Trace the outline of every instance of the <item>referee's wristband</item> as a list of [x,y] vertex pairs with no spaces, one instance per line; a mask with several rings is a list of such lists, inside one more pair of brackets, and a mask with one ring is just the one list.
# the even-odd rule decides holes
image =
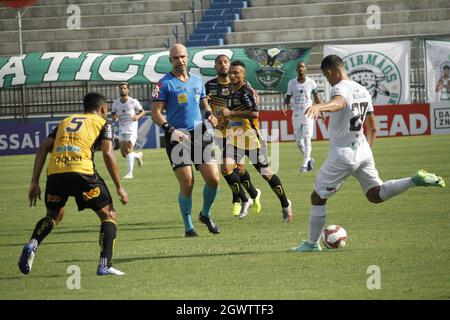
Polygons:
[[205,114],[205,119],[208,119],[212,114],[212,112],[210,111],[206,111]]
[[166,122],[162,124],[161,127],[165,132],[165,133],[170,134],[176,129],[174,128],[167,123],[169,122]]

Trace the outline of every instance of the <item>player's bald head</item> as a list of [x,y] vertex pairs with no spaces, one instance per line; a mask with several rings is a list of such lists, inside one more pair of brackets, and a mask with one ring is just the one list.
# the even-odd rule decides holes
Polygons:
[[169,51],[170,57],[171,58],[181,55],[183,55],[187,56],[187,49],[183,44],[177,43],[172,46]]

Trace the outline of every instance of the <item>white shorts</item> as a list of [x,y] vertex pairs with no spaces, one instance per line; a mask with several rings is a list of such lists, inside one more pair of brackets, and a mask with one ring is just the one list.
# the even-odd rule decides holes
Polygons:
[[295,139],[296,141],[300,141],[301,139],[306,138],[311,139],[313,135],[313,132],[314,120],[310,119],[305,119],[301,117],[296,117],[292,116],[292,122],[294,131]]
[[[366,155],[363,157],[357,156],[357,158],[363,158],[362,160],[353,162],[341,157],[339,153],[334,149],[330,148],[329,156],[318,172],[315,183],[315,192],[323,199],[327,199],[334,195],[340,188],[348,176],[352,175],[358,180],[365,195],[369,189],[380,185],[384,182],[379,177],[370,147],[367,144],[367,148],[359,148],[364,150],[358,150]],[[344,148],[342,152],[348,155],[352,152],[350,148]]]
[[125,133],[121,132],[118,138],[120,143],[121,142],[123,141],[127,142],[129,141],[134,146],[137,140],[137,135],[129,133]]

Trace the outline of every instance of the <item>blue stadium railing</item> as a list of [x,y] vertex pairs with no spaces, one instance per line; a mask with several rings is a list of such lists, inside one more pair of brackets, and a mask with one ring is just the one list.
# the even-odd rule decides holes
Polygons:
[[209,8],[205,12],[200,22],[196,26],[194,31],[186,42],[186,47],[199,47],[223,45],[225,40],[226,33],[232,32],[234,27],[234,21],[239,20],[241,13],[241,9],[248,6],[248,1],[238,0],[213,0]]

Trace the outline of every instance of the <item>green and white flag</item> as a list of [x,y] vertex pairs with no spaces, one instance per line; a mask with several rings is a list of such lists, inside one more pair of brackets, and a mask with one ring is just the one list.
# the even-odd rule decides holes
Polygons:
[[[31,53],[20,56],[0,57],[0,89],[18,85],[28,85],[49,82],[76,81],[127,81],[131,83],[156,83],[172,68],[169,59],[169,51],[154,51],[119,55],[115,54],[79,52],[39,52]],[[189,57],[188,68],[190,72],[201,75],[205,82],[215,76],[214,65],[214,60],[218,54],[225,54],[233,60],[241,60],[247,65],[247,79],[255,89],[286,92],[288,80],[296,76],[296,64],[301,61],[307,62],[311,48],[277,48],[263,49],[247,48],[245,49],[188,49]]]
[[425,41],[426,59],[426,87],[428,99],[429,102],[434,102],[445,101],[450,102],[450,41],[436,41],[429,40]]
[[[372,44],[344,45],[324,45],[324,56],[335,54],[341,57],[344,61],[345,67],[351,80],[358,82],[366,88],[372,96],[373,105],[401,104],[410,102],[410,78],[409,74],[410,70],[410,61],[411,41],[399,41],[397,42],[378,43]],[[326,87],[326,94],[328,98],[331,91],[328,84]]]

